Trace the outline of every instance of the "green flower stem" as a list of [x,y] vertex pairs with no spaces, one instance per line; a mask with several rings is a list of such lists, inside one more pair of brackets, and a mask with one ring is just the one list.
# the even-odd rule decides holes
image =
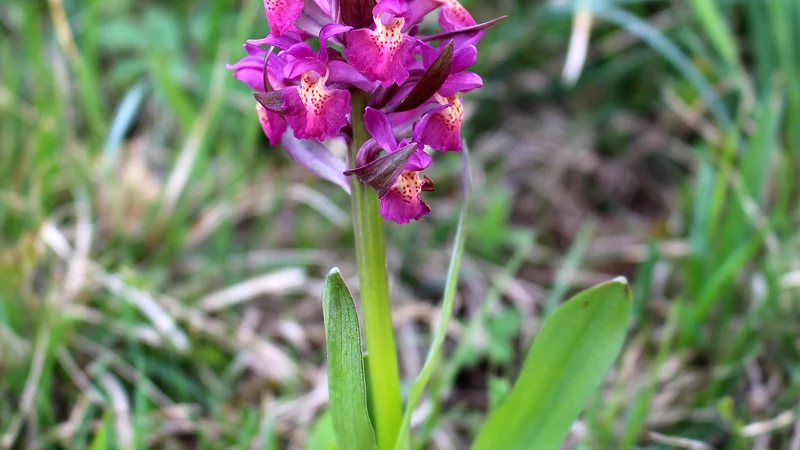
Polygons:
[[[379,211],[379,200],[374,190],[358,181],[356,177],[351,176],[352,209],[358,270],[368,359],[367,370],[370,404],[373,408],[372,415],[379,449],[393,449],[400,427],[402,415],[402,405],[397,357],[392,319],[385,251],[383,224]],[[355,92],[352,99],[353,141],[349,151],[349,164],[352,169],[356,161],[356,152],[369,138],[363,119],[367,98],[364,92]]]

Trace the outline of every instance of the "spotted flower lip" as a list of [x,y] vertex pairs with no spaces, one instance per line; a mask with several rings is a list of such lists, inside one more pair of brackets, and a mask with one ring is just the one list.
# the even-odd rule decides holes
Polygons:
[[384,87],[405,82],[409,75],[408,68],[414,58],[416,47],[416,40],[407,34],[404,30],[406,21],[405,14],[406,8],[397,0],[385,0],[375,5],[373,10],[375,29],[359,29],[351,31],[348,36],[348,46],[345,52],[350,63],[360,71],[371,81],[380,81]]
[[307,69],[302,73],[300,86],[293,86],[282,90],[283,107],[286,112],[286,120],[293,130],[295,136],[299,139],[316,139],[320,141],[336,136],[341,128],[347,124],[347,116],[350,112],[350,94],[347,90],[331,88],[326,85],[328,74],[326,69],[322,74],[317,71],[318,66],[308,65],[296,65],[295,70]]
[[[351,176],[372,188],[380,200],[380,214],[387,220],[403,224],[430,214],[430,208],[422,198],[422,192],[433,189],[433,182],[422,173],[433,161],[425,147],[444,152],[462,151],[461,131],[464,115],[462,95],[482,86],[482,78],[468,69],[477,61],[477,45],[488,28],[505,17],[478,23],[458,0],[262,0],[271,32],[264,38],[248,40],[243,47],[247,55],[228,67],[236,78],[253,90],[259,122],[271,145],[281,145],[292,158],[313,174],[350,191]],[[326,146],[329,139],[343,139],[348,145],[362,144],[347,156],[354,159],[350,171],[345,161]],[[371,137],[366,141],[356,140],[358,120],[352,114],[363,114],[363,124]],[[428,34],[421,25],[426,16],[437,14],[438,31]],[[359,91],[367,100],[365,109],[357,111],[351,106],[352,94]]]
[[304,0],[263,0],[266,17],[271,29],[272,33],[276,35],[280,35],[289,31],[294,27],[294,23],[300,18],[303,10]]
[[456,0],[438,0],[441,5],[442,5],[439,17],[439,23],[444,31],[452,31],[476,25],[475,21],[466,9]]
[[461,132],[461,127],[463,120],[463,104],[457,93],[447,98],[435,93],[435,98],[441,106],[424,114],[414,127],[414,141],[427,145],[436,150],[447,151],[462,151]]
[[[394,135],[390,120],[384,113],[368,107],[365,112],[364,122],[367,129],[377,146],[371,148],[383,150],[388,154],[378,159],[387,159],[401,152],[406,152],[405,160],[397,160],[397,167],[388,167],[384,170],[391,171],[391,176],[383,180],[384,186],[374,186],[380,195],[380,210],[382,218],[403,224],[412,220],[417,220],[429,214],[430,209],[420,196],[423,191],[433,190],[433,183],[426,177],[419,173],[431,165],[433,159],[423,150],[421,145],[414,143],[409,144],[405,139],[399,142]],[[368,142],[364,147],[370,147]]]

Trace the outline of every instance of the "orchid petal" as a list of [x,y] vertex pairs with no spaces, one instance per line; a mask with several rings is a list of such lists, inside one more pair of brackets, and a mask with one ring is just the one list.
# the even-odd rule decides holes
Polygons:
[[328,41],[331,37],[351,30],[352,27],[335,23],[329,23],[322,28],[319,34],[320,54],[323,54],[322,49],[325,49]]
[[329,76],[328,80],[329,84],[340,83],[346,83],[354,86],[364,91],[369,92],[373,91],[376,85],[376,82],[371,82],[361,73],[351,65],[342,61],[333,60],[328,62],[327,67],[328,65]]
[[360,29],[351,31],[348,35],[348,45],[345,51],[350,63],[360,71],[371,81],[380,81],[385,88],[395,83],[402,84],[409,77],[408,66],[413,61],[415,46],[415,40],[402,31],[404,22],[402,17],[391,18],[385,25],[382,18],[378,17],[374,19],[376,26],[376,30]]
[[364,120],[367,130],[379,145],[385,150],[391,152],[396,150],[398,146],[397,141],[393,133],[391,124],[388,117],[383,113],[367,106],[364,116]]
[[290,131],[283,134],[282,145],[289,155],[296,161],[312,173],[343,188],[346,192],[350,193],[349,179],[343,174],[346,169],[346,165],[344,161],[336,156],[326,147],[318,142],[310,140],[301,140],[294,137]]
[[347,125],[347,115],[350,111],[350,93],[346,90],[325,87],[326,77],[320,77],[307,71],[302,77],[301,85],[282,89],[283,107],[286,111],[286,120],[292,128],[296,137],[300,139],[307,139],[314,138],[320,141],[336,136],[340,129]]
[[287,123],[280,115],[266,109],[261,104],[257,104],[256,107],[260,123],[265,134],[268,137],[270,145],[276,146],[280,144],[282,135],[286,132],[288,125]]
[[384,196],[380,197],[380,213],[383,218],[401,224],[407,223],[411,220],[418,220],[430,213],[430,208],[421,198],[421,192],[426,191],[433,190],[433,184],[427,177],[421,176],[418,171],[403,171],[395,183]]
[[463,119],[463,105],[460,99],[456,96],[444,98],[436,94],[435,96],[440,103],[447,106],[443,108],[437,108],[425,114],[414,126],[414,141],[427,145],[436,150],[447,151],[458,151],[462,150],[461,127]]
[[480,88],[483,84],[482,78],[474,72],[461,72],[452,75],[447,79],[438,92],[442,97],[450,97],[459,92],[468,92],[475,89]]
[[293,25],[302,14],[304,0],[263,0],[266,16],[273,34],[280,35],[291,30]]

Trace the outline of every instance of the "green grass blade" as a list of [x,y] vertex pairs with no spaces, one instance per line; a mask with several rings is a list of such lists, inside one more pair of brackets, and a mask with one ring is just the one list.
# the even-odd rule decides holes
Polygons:
[[595,8],[594,12],[597,17],[616,24],[646,42],[677,68],[697,90],[703,100],[709,105],[709,109],[721,126],[726,129],[734,125],[730,114],[721,100],[703,74],[686,54],[652,25],[636,16],[616,7]]
[[593,222],[586,222],[580,229],[557,274],[555,282],[545,302],[544,313],[545,319],[554,313],[568,289],[575,272],[589,247],[597,225]]
[[637,440],[649,416],[649,411],[656,394],[659,381],[658,377],[667,358],[672,352],[683,305],[683,300],[678,300],[670,309],[666,325],[664,329],[664,335],[659,346],[657,354],[647,382],[636,394],[631,402],[619,446],[619,450],[629,450],[634,449]]
[[695,301],[694,320],[695,325],[701,323],[707,316],[725,288],[729,286],[741,269],[750,261],[761,246],[763,239],[763,234],[757,234],[748,241],[744,242],[729,255],[713,273],[709,278],[703,288],[699,293]]
[[699,21],[714,46],[729,67],[735,67],[738,63],[736,46],[736,42],[716,1],[714,0],[692,0],[690,3],[695,12],[695,16]]
[[466,145],[464,145],[463,154],[463,195],[461,211],[448,269],[442,307],[432,343],[423,366],[419,374],[411,387],[401,426],[395,446],[395,450],[404,450],[410,447],[410,426],[411,416],[424,391],[436,365],[446,336],[446,331],[452,314],[456,290],[458,283],[460,267],[466,241],[469,193],[471,184],[471,178],[469,164],[469,153]]
[[524,365],[510,395],[496,413],[492,415],[476,439],[473,449],[517,449],[558,450],[571,425],[599,385],[617,357],[624,340],[631,307],[631,293],[629,285],[622,277],[579,293],[564,304],[546,321],[526,357]]
[[337,268],[334,268],[328,275],[322,296],[327,351],[329,402],[336,438],[340,448],[358,450],[376,448],[374,431],[368,415],[365,376],[362,355],[361,331],[354,301]]
[[104,415],[103,420],[89,447],[90,450],[104,450],[112,447],[113,436],[113,420],[114,416],[110,409]]
[[117,108],[106,141],[104,151],[104,158],[108,164],[113,162],[116,156],[118,148],[133,125],[148,89],[146,82],[140,81],[129,90],[122,101]]

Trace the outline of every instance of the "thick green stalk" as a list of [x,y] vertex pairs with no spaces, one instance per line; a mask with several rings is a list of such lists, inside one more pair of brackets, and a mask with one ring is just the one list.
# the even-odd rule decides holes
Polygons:
[[[368,355],[367,374],[372,414],[379,450],[393,448],[401,422],[402,406],[398,366],[392,319],[385,251],[383,224],[379,211],[379,200],[374,190],[358,181],[354,175],[351,179],[352,213],[354,226],[357,263],[364,320],[364,328]],[[349,153],[349,162],[351,169],[355,165],[357,149],[369,138],[363,120],[367,97],[365,93],[355,92],[352,103],[353,140]]]

